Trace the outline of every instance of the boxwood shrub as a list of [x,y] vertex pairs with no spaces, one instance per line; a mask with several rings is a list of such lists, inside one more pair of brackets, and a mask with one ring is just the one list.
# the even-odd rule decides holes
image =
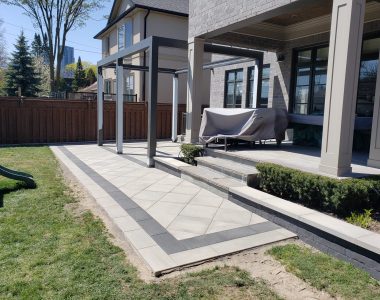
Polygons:
[[342,216],[347,216],[353,211],[362,211],[369,208],[379,208],[380,194],[380,177],[371,177],[360,179],[337,179],[313,174],[269,163],[259,163],[256,167],[259,171],[260,189],[266,192],[290,201],[299,203],[309,207],[333,213]]

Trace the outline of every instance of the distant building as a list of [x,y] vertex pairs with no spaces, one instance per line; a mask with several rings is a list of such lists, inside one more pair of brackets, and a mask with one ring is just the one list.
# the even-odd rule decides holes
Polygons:
[[63,57],[61,63],[61,77],[66,78],[73,78],[74,76],[75,75],[71,73],[73,72],[65,72],[65,68],[66,66],[75,62],[74,52],[74,48],[69,46],[65,46],[64,48]]

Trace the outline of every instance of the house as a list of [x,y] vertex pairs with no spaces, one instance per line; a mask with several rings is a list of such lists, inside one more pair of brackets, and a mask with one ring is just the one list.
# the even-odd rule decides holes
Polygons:
[[[213,43],[263,51],[264,55],[262,75],[260,79],[261,93],[256,99],[252,96],[252,81],[254,70],[246,66],[238,66],[234,69],[224,70],[225,76],[219,73],[219,78],[225,78],[225,82],[211,80],[210,106],[215,107],[275,107],[286,108],[289,112],[295,142],[322,146],[320,171],[337,176],[350,172],[353,146],[369,151],[368,165],[380,168],[379,121],[379,83],[376,83],[380,43],[380,3],[376,1],[354,0],[317,0],[277,1],[267,0],[211,1],[194,0],[189,3],[189,60],[198,61],[204,54],[204,43]],[[189,121],[186,134],[191,142],[196,142],[200,123]],[[194,74],[199,74],[202,67],[198,64],[192,66],[189,76],[195,78],[190,89],[196,90],[201,83]],[[195,94],[190,90],[188,102],[192,107],[187,107],[189,112],[199,107],[198,98],[191,96]]]
[[[112,7],[106,27],[99,32],[94,38],[98,39],[102,41],[102,54],[103,58],[118,52],[139,42],[151,36],[157,36],[187,41],[188,27],[188,0],[166,0],[162,1],[146,0],[115,0]],[[124,94],[136,96],[127,96],[126,99],[136,99],[137,102],[145,102],[148,94],[147,79],[147,73],[134,70],[124,70]],[[187,54],[186,50],[174,49],[164,49],[160,50],[159,64],[174,69],[178,69],[187,67]],[[158,103],[165,103],[171,102],[172,96],[172,76],[165,74],[160,74],[159,78]],[[103,71],[105,99],[112,98],[106,94],[116,94],[116,80],[115,69],[109,68]],[[145,52],[136,54],[123,63],[135,65],[147,66],[149,59],[149,53]],[[179,80],[179,103],[186,103],[186,76],[181,76]],[[209,82],[204,82],[205,90],[203,103],[208,103],[209,94],[207,94]]]

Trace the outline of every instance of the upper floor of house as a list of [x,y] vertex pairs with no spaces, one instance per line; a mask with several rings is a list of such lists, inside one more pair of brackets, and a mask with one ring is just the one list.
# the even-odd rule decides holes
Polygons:
[[142,40],[150,36],[157,36],[183,40],[187,40],[188,34],[188,0],[115,0],[112,7],[107,24],[94,38],[102,40],[102,51],[103,57],[113,54]]

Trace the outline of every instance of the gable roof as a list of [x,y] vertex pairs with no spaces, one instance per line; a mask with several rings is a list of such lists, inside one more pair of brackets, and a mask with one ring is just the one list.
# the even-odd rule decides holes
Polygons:
[[179,16],[188,17],[189,4],[189,0],[128,0],[129,8],[119,16],[115,16],[123,0],[114,0],[114,2],[108,19],[107,26],[94,36],[95,39],[105,32],[116,23],[127,15],[131,12],[136,8],[148,9],[160,12],[177,15]]

